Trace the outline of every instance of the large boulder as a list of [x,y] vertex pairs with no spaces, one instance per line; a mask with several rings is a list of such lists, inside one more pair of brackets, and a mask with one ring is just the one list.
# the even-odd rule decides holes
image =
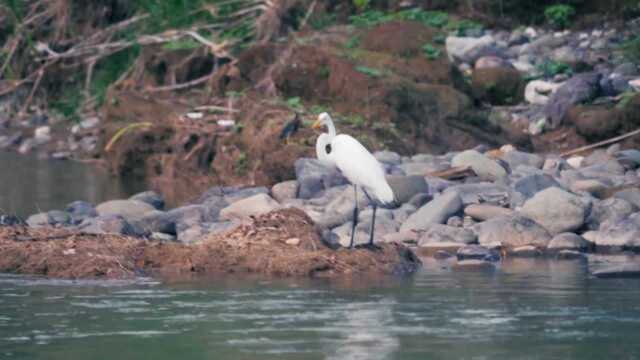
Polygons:
[[479,38],[467,37],[459,37],[451,36],[447,37],[445,42],[446,50],[450,60],[453,61],[471,64],[475,63],[476,60],[483,56],[492,55],[500,55],[501,51],[497,48],[495,39],[490,35],[486,35]]
[[507,171],[497,162],[489,158],[475,150],[468,150],[454,156],[451,163],[452,167],[469,167],[482,179],[492,181],[505,177],[507,175]]
[[556,128],[561,124],[571,106],[577,104],[584,102],[591,99],[597,94],[600,75],[596,73],[583,73],[575,76],[563,84],[550,98],[545,108],[545,113],[547,117],[550,128]]
[[220,220],[229,220],[240,219],[252,216],[258,216],[278,209],[281,207],[279,203],[269,196],[265,194],[259,194],[235,202],[220,211]]
[[395,198],[398,203],[406,203],[410,200],[417,194],[429,192],[429,187],[423,176],[388,176],[387,180],[394,193]]
[[635,250],[640,249],[640,224],[630,219],[627,219],[619,222],[600,231],[592,232],[588,238],[585,235],[585,239],[591,242],[595,245],[597,250],[611,251],[612,250]]
[[460,196],[455,192],[447,192],[438,196],[423,206],[414,213],[401,225],[400,230],[401,232],[405,232],[415,230],[419,231],[428,229],[430,225],[437,224],[443,224],[452,216],[462,211],[463,205]]
[[586,222],[589,230],[598,230],[602,224],[614,224],[625,219],[638,210],[636,206],[623,199],[617,198],[610,198],[605,200],[595,202],[589,215]]
[[298,197],[304,199],[312,198],[321,191],[330,187],[347,183],[347,181],[339,172],[336,168],[327,166],[318,160],[307,158],[300,158],[295,163],[295,169],[297,181],[299,185],[298,193]]
[[524,83],[521,75],[518,70],[511,68],[488,68],[484,69],[478,69],[473,72],[472,76],[471,85],[474,97],[479,100],[485,102],[495,105],[511,105],[520,103],[524,95]]
[[[336,227],[351,220],[353,216],[353,211],[356,204],[354,190],[351,186],[347,186],[336,196],[331,199],[326,205],[322,206],[322,211],[317,219],[312,216],[318,226],[323,229]],[[359,209],[364,209],[370,204],[363,191],[358,191],[357,204]]]
[[122,216],[114,214],[108,214],[106,215],[101,215],[97,217],[89,218],[85,219],[78,227],[83,233],[98,234],[115,234],[133,236],[144,236],[149,233],[131,224]]
[[418,247],[428,243],[457,242],[465,244],[470,244],[475,242],[477,238],[473,231],[463,228],[438,224],[434,224],[429,226],[426,230],[420,237],[418,241]]
[[590,245],[584,238],[576,234],[572,233],[562,233],[553,237],[549,243],[547,249],[554,252],[565,250],[583,251],[588,249]]
[[515,211],[511,209],[493,205],[487,204],[472,204],[464,208],[464,214],[476,220],[481,221],[485,221],[494,218],[514,215]]
[[143,202],[148,204],[152,206],[158,210],[163,210],[165,205],[165,200],[161,195],[154,191],[144,191],[146,192],[139,193],[129,198],[129,200],[135,200]]
[[560,185],[552,176],[545,174],[532,174],[519,179],[513,183],[514,190],[524,195],[525,198],[528,199],[532,197],[539,192],[551,187],[560,187]]
[[96,212],[101,216],[116,215],[121,216],[129,222],[141,220],[147,213],[157,210],[156,208],[149,204],[138,200],[112,200],[99,204],[96,208]]
[[531,104],[540,105],[546,105],[550,97],[564,84],[560,83],[554,83],[546,81],[540,80],[533,80],[527,84],[525,88],[524,97],[527,102]]
[[471,204],[478,204],[482,203],[499,206],[507,205],[518,200],[514,198],[519,195],[507,186],[489,182],[481,182],[479,183],[471,183],[452,186],[446,189],[444,193],[449,193],[453,192],[458,193],[464,205],[467,206]]
[[287,200],[296,198],[298,191],[298,182],[294,180],[290,180],[281,182],[274,185],[271,189],[271,194],[275,200],[281,203]]
[[473,228],[477,235],[479,244],[488,247],[499,247],[514,248],[529,245],[541,248],[546,247],[551,239],[551,236],[547,230],[532,220],[523,216],[515,215],[517,216],[506,216],[493,218],[484,222],[477,224]]
[[590,211],[590,203],[575,195],[556,187],[551,187],[539,192],[530,199],[526,201],[521,211],[526,216],[534,220],[545,228],[552,234],[556,234],[573,231],[579,229],[584,223]]

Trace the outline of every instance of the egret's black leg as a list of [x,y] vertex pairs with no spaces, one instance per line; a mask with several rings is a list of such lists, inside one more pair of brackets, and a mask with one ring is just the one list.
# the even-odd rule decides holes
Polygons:
[[358,222],[358,204],[357,187],[358,186],[354,185],[354,198],[355,206],[353,212],[352,227],[351,238],[350,242],[349,249],[352,249],[354,245],[354,240],[356,231],[356,227]]
[[372,246],[373,246],[374,242],[374,238],[375,222],[377,206],[374,202],[373,207],[373,212],[371,224],[370,234],[369,245]]

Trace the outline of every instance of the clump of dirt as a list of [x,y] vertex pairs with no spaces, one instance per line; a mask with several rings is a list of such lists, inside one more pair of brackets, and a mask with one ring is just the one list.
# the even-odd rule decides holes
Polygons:
[[148,275],[174,279],[205,275],[211,276],[229,274],[253,274],[281,277],[335,277],[359,275],[377,275],[410,274],[420,267],[420,260],[409,250],[400,244],[381,244],[379,249],[332,250],[322,243],[311,219],[299,209],[284,209],[258,217],[225,234],[212,236],[195,245],[150,242],[145,240],[113,235],[94,235],[71,232],[59,229],[36,229],[21,227],[0,227],[0,272],[41,275],[66,278],[105,278],[114,279],[129,278],[139,275]]

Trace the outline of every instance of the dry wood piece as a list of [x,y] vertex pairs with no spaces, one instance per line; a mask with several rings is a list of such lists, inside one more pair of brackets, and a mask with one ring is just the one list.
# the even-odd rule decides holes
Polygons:
[[627,133],[613,138],[596,143],[565,152],[559,155],[562,157],[566,157],[574,155],[590,150],[600,147],[616,143],[639,134],[640,134],[640,128],[635,130]]

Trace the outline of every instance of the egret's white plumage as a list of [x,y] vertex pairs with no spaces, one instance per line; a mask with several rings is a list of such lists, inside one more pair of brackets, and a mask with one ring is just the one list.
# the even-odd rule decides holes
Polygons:
[[[316,144],[316,153],[319,160],[325,164],[337,167],[341,172],[355,187],[360,186],[368,197],[372,197],[374,208],[371,230],[370,244],[373,245],[373,233],[375,221],[375,210],[378,204],[389,205],[394,204],[394,194],[385,177],[385,170],[378,161],[361,143],[351,136],[344,134],[337,135],[332,119],[327,113],[322,113],[314,124],[314,128],[326,126],[329,132],[319,135]],[[353,237],[357,220],[358,204],[355,204],[351,243],[353,246]]]

